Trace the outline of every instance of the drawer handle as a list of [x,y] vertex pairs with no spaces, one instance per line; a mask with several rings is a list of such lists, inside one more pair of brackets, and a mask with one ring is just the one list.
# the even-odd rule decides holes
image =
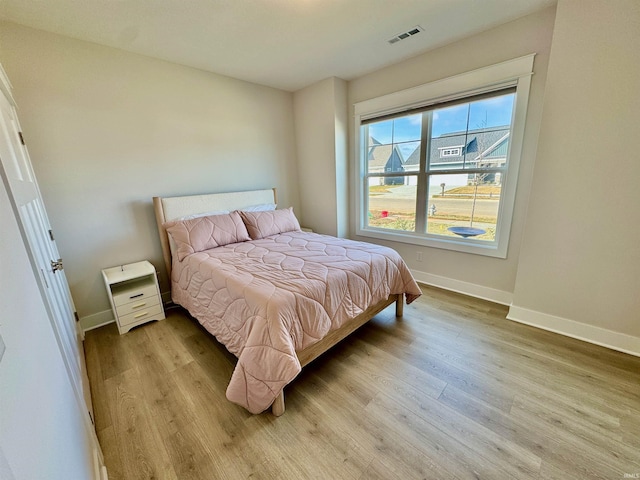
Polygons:
[[146,305],[146,302],[143,302],[136,305],[134,305],[130,308],[134,309],[142,307]]
[[148,312],[142,312],[134,316],[135,319],[140,318],[145,316],[148,315]]
[[144,294],[145,293],[141,293],[128,297],[131,299],[137,298],[143,296]]

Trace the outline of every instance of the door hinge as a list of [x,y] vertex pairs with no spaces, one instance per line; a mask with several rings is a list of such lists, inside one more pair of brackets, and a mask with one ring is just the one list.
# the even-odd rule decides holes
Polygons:
[[80,320],[79,316],[77,312],[78,311],[74,311],[74,315],[76,322],[79,322]]
[[22,145],[26,145],[23,134],[22,132],[18,132],[19,137]]
[[51,265],[53,273],[54,272],[63,270],[63,263],[61,258],[60,258],[56,261],[51,260]]
[[50,228],[48,231],[50,239],[52,240],[50,241],[54,241],[55,239],[53,233],[53,232]]

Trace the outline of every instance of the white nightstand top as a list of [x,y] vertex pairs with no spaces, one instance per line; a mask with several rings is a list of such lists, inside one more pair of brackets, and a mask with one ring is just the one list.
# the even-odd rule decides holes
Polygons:
[[103,275],[108,284],[113,284],[141,277],[142,276],[155,274],[155,267],[148,261],[135,262],[137,263],[126,264],[121,266],[113,267],[102,270]]

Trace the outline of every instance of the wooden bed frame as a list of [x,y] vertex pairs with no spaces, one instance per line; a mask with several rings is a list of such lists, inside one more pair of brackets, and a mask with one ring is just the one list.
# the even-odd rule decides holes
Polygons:
[[[163,224],[167,222],[184,216],[224,210],[233,211],[256,205],[268,203],[276,203],[276,188],[271,189],[240,192],[220,193],[175,197],[153,197],[153,204],[166,268],[170,287],[172,263],[169,239]],[[301,366],[305,366],[345,338],[391,304],[396,302],[396,317],[403,316],[404,294],[394,295],[370,307],[362,313],[314,344],[302,350],[296,352]],[[280,416],[285,412],[284,393],[281,393],[272,404],[272,411],[275,416]]]

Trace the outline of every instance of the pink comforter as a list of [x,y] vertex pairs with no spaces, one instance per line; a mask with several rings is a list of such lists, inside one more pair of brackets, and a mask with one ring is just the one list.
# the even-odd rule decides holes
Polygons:
[[227,390],[227,398],[254,413],[260,413],[269,407],[285,386],[297,376],[301,367],[295,352],[311,345],[369,307],[393,294],[406,294],[407,304],[420,296],[421,292],[401,257],[394,250],[376,245],[297,231],[272,236],[263,239],[232,244],[189,255],[181,262],[174,259],[172,277],[172,299],[183,306],[232,353],[239,358]]

